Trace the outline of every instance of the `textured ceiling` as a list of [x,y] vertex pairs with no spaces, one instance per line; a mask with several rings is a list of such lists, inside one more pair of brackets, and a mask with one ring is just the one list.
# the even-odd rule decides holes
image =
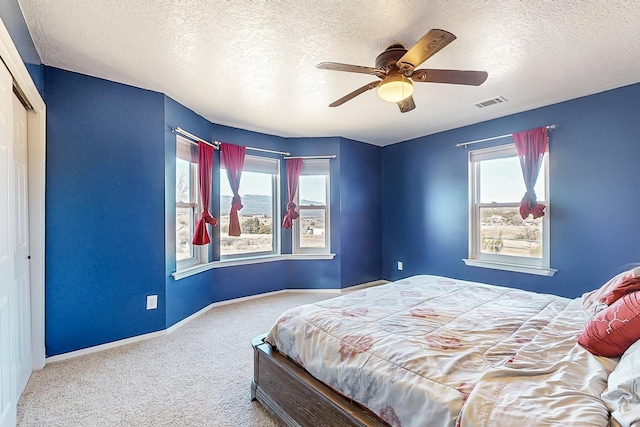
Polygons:
[[[617,0],[476,0],[334,0],[316,1],[280,0],[18,0],[43,64],[165,93],[214,123],[287,137],[310,136],[341,136],[382,146],[630,84],[640,82],[640,2]],[[373,67],[376,56],[391,44],[400,43],[409,48],[432,27],[450,31],[458,38],[418,68],[485,70],[490,78],[480,87],[427,83],[414,84],[415,110],[401,115],[396,105],[382,101],[373,89],[336,108],[327,107],[331,102],[377,78],[367,75],[315,69],[315,65],[325,60]],[[479,110],[472,104],[502,95],[508,102]]]

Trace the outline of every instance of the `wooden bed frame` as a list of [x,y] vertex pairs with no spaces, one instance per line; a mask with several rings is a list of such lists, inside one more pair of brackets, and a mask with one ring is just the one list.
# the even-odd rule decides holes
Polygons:
[[254,376],[251,386],[251,399],[259,402],[277,418],[289,427],[307,426],[312,427],[324,426],[365,427],[388,427],[389,424],[377,417],[373,412],[346,398],[310,375],[305,370],[277,351],[264,341],[266,334],[262,334],[253,339],[252,344],[254,351]]

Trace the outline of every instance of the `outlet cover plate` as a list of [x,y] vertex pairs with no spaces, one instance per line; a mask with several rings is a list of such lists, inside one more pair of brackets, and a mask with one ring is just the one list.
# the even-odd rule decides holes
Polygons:
[[158,297],[157,295],[148,295],[147,298],[146,309],[148,310],[157,309]]

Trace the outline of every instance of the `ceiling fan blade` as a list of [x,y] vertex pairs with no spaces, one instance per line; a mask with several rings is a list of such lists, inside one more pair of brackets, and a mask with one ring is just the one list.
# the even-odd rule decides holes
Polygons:
[[412,96],[409,96],[409,97],[401,101],[397,102],[398,105],[402,114],[412,110],[416,107],[414,100]]
[[488,76],[488,72],[482,71],[445,70],[432,69],[422,69],[418,70],[415,70],[411,76],[411,79],[415,82],[422,82],[445,83],[478,86],[485,82]]
[[381,72],[378,69],[370,67],[359,66],[355,65],[345,64],[330,62],[323,62],[316,65],[317,68],[338,71],[359,73],[377,75]]
[[433,29],[428,32],[397,61],[397,65],[401,71],[414,69],[430,57],[456,39],[456,36],[444,30],[438,29]]
[[357,96],[367,91],[376,88],[381,83],[377,81],[368,84],[350,93],[330,104],[329,107],[335,107],[339,106]]

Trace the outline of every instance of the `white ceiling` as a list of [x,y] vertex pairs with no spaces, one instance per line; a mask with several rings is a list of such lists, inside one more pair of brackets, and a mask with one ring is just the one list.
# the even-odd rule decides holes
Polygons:
[[[43,64],[161,92],[215,123],[287,137],[317,136],[341,136],[382,146],[614,88],[640,82],[640,1],[624,0],[323,0],[18,0]],[[414,84],[415,110],[401,115],[397,105],[380,100],[373,89],[336,108],[328,108],[328,104],[377,78],[373,76],[316,69],[315,65],[325,60],[373,67],[376,56],[391,44],[400,43],[409,48],[432,27],[450,31],[458,38],[417,68],[487,70],[490,78],[480,87],[427,83]],[[480,110],[472,104],[502,95],[508,102]]]

